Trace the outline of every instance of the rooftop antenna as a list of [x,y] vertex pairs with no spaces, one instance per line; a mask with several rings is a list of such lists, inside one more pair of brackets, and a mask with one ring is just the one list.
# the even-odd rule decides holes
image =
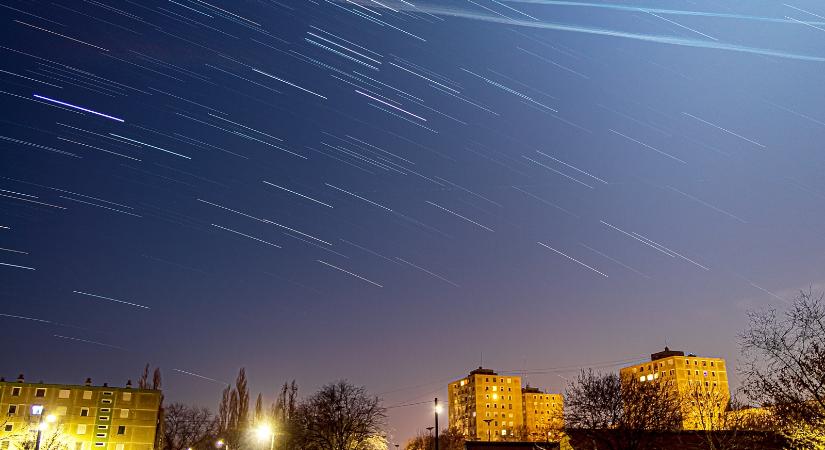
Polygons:
[[480,362],[479,367],[483,367],[483,349],[480,353]]

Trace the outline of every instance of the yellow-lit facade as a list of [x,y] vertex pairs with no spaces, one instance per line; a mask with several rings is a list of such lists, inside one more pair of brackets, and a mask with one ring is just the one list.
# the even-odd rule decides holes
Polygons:
[[28,447],[32,449],[38,426],[41,430],[41,450],[154,450],[158,443],[158,427],[160,416],[161,392],[157,390],[94,386],[87,380],[87,385],[73,385],[30,383],[18,381],[0,381],[0,450],[19,450]]
[[[665,350],[651,355],[651,361],[623,368],[619,371],[622,378],[631,377],[641,382],[667,382],[681,403],[682,407],[683,429],[688,430],[708,429],[726,412],[730,399],[726,362],[723,358],[703,357],[672,350],[665,348]],[[697,417],[699,413],[712,416],[715,420]]]
[[525,430],[528,435],[529,440],[541,441],[542,440],[554,440],[564,427],[563,414],[563,396],[560,394],[552,394],[543,392],[537,388],[533,388],[528,386],[522,390],[523,415]]
[[[466,440],[487,440],[496,441],[520,439],[524,440],[532,438],[529,434],[525,436],[528,425],[525,419],[526,411],[520,377],[507,375],[502,376],[491,370],[479,367],[464,378],[451,382],[448,386],[449,407],[448,412],[450,425],[464,435]],[[539,392],[541,403],[537,400],[534,405],[531,400],[530,408],[531,425],[542,424],[541,416],[549,416],[550,411],[562,407],[561,394],[545,394]],[[542,432],[541,436],[537,435],[531,436],[535,440],[547,440],[546,432]],[[543,404],[541,409],[537,408],[539,403]],[[531,399],[534,390],[530,388]]]

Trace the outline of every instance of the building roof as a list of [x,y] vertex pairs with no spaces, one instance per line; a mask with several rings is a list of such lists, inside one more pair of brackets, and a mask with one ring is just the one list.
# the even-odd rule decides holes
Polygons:
[[685,353],[683,351],[679,351],[671,350],[666,346],[663,351],[658,352],[651,354],[651,361],[653,361],[670,357],[679,356],[685,356]]
[[497,374],[494,370],[490,369],[486,369],[479,366],[477,369],[471,371],[469,375],[475,375],[479,374],[486,375],[497,375]]

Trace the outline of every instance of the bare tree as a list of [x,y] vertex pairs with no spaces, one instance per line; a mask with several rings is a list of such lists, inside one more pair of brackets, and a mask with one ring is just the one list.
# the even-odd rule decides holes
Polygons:
[[385,411],[378,398],[369,396],[364,387],[357,387],[344,380],[324,386],[321,390],[310,397],[297,408],[296,419],[300,442],[300,448],[310,450],[358,450],[382,435],[381,430],[385,417]]
[[165,408],[164,425],[163,450],[183,450],[189,448],[202,449],[207,447],[211,448],[218,431],[218,419],[206,408],[200,408],[189,406],[179,403],[174,403]]
[[141,389],[149,389],[149,383],[148,381],[150,365],[151,364],[147,363],[144,368],[143,372],[139,378],[138,384],[138,388]]
[[162,380],[160,368],[156,368],[153,372],[152,384],[152,388],[150,389],[157,390],[161,389],[162,385]]
[[271,406],[271,410],[270,415],[274,423],[275,428],[279,430],[278,444],[280,449],[286,450],[294,448],[296,431],[295,416],[297,404],[298,386],[294,379],[291,383],[284,383],[279,392],[274,403]]
[[744,360],[743,370],[745,391],[749,398],[758,404],[768,405],[779,425],[788,437],[802,446],[825,446],[825,305],[822,294],[816,295],[810,290],[800,292],[786,310],[780,312],[774,307],[749,313],[749,328],[740,334],[740,344]]
[[[439,450],[464,450],[465,436],[456,428],[444,428],[439,434]],[[432,450],[435,448],[434,443],[435,437],[430,433],[419,432],[416,436],[407,441],[404,447],[405,450]]]
[[[47,423],[41,421],[44,417],[30,415],[20,428],[16,426],[12,432],[0,435],[0,443],[9,442],[2,445],[21,450],[34,450],[37,444],[39,425]],[[68,450],[71,436],[65,433],[63,424],[59,422],[49,423],[44,429],[40,430],[39,445],[40,450]],[[10,417],[7,417],[2,420],[4,426],[9,422]]]
[[661,379],[649,382],[641,382],[632,377],[622,378],[616,374],[600,374],[590,370],[581,372],[577,378],[567,389],[565,420],[570,431],[591,441],[595,447],[617,450],[638,450],[648,448],[653,448],[648,435],[653,432],[673,431],[681,429],[682,417],[679,401],[674,393],[675,389],[667,382]]

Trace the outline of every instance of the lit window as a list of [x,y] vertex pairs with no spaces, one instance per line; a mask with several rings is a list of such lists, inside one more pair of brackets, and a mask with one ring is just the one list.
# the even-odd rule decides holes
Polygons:
[[650,381],[654,380],[653,379],[653,374],[648,374],[647,376],[647,380]]
[[86,433],[86,424],[78,424],[77,427],[76,434],[81,435]]
[[32,405],[31,408],[31,414],[34,415],[41,415],[43,411],[43,405]]
[[493,386],[492,389],[493,391],[497,391],[497,386]]
[[118,444],[116,444],[115,450],[124,450],[125,447],[124,444],[120,443]]
[[120,412],[120,418],[128,418],[129,416],[129,409],[121,409]]
[[83,394],[82,398],[86,400],[88,400],[92,398],[92,391],[84,391]]
[[507,431],[506,429],[502,429],[502,433],[503,437],[505,435],[507,435]]
[[66,399],[70,398],[70,390],[66,389],[60,389],[59,392],[58,397],[62,399]]
[[640,376],[639,380],[640,382],[644,382],[645,380],[645,376],[641,375],[643,376]]
[[493,400],[497,400],[498,399],[498,395],[497,394],[493,394]]
[[[123,401],[130,401],[131,399],[132,393],[130,392],[124,392],[122,397]],[[462,384],[463,386],[463,382],[462,380]]]

